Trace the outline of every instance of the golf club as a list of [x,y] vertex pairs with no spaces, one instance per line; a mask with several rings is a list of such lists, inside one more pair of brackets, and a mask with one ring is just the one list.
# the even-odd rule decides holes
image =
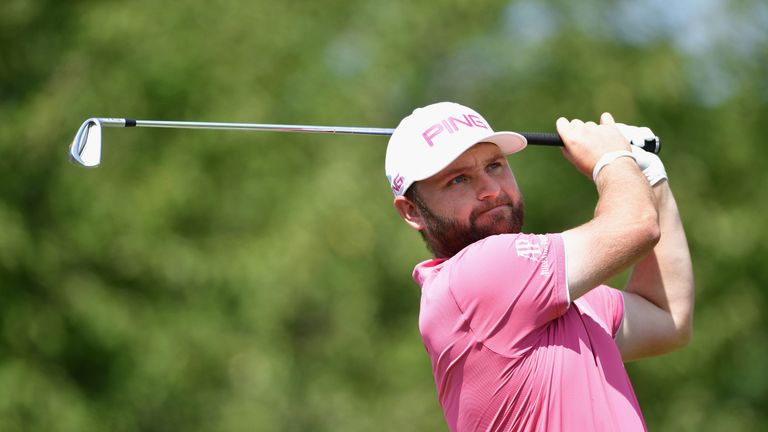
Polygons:
[[[90,118],[81,125],[71,144],[69,153],[71,161],[85,167],[98,167],[101,161],[102,139],[102,127],[143,127],[166,128],[200,129],[245,130],[342,134],[377,135],[391,136],[395,129],[381,128],[326,126],[235,123],[176,121],[139,120],[121,118]],[[560,136],[555,133],[521,132],[530,145],[564,146]],[[631,144],[657,154],[660,150],[660,139],[654,136],[642,139],[630,139]]]

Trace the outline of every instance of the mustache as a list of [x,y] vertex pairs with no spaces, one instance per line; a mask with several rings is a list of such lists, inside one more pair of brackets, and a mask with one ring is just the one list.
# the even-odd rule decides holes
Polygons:
[[510,207],[514,209],[515,207],[514,203],[508,195],[504,194],[496,198],[494,201],[482,203],[480,207],[473,209],[470,215],[470,221],[475,221],[481,214],[485,212],[493,209],[497,207],[505,205]]

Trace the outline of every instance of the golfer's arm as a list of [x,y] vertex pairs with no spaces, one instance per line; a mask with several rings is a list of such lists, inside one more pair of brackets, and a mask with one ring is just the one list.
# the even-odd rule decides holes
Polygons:
[[622,327],[616,338],[624,360],[628,361],[644,357],[666,353],[687,344],[691,337],[694,299],[694,284],[691,259],[683,227],[674,198],[667,182],[663,181],[653,188],[658,203],[661,237],[654,249],[635,266],[625,291],[625,312]]
[[658,240],[659,230],[656,207],[651,188],[635,162],[629,158],[620,158],[603,168],[598,177],[596,184],[599,196],[594,217],[588,223],[563,233],[569,294],[573,300],[628,268],[648,253]]

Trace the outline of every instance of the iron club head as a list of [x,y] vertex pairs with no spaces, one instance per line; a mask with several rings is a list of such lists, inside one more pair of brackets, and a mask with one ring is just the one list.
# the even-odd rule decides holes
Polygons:
[[70,147],[70,160],[79,164],[85,167],[96,167],[100,164],[102,143],[101,140],[101,121],[95,117],[87,120],[82,124],[74,138]]

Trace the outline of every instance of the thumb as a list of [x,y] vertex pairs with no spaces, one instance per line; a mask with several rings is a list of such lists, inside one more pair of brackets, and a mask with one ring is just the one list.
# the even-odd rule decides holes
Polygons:
[[607,112],[606,112],[601,115],[601,124],[605,125],[606,124],[615,124],[615,121],[611,114]]
[[558,132],[558,134],[562,137],[569,129],[570,131],[570,123],[565,117],[561,117],[557,119],[556,124],[556,128]]

